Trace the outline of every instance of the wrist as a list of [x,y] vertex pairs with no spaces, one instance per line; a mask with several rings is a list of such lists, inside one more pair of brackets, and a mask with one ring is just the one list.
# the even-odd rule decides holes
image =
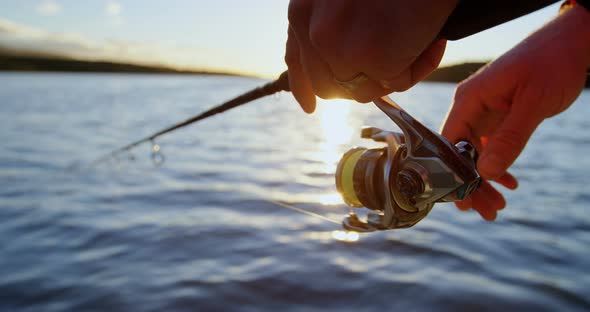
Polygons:
[[569,52],[567,57],[573,57],[578,58],[585,68],[590,68],[590,10],[586,7],[582,6],[579,2],[574,5],[568,6],[553,23],[560,24],[559,28],[562,29],[561,35],[565,37],[566,41],[570,47]]
[[586,68],[590,68],[590,10],[587,6],[583,6],[578,3],[570,10],[570,14],[569,18],[572,19],[573,27],[575,27],[574,31],[578,32],[579,36],[578,38],[580,53]]

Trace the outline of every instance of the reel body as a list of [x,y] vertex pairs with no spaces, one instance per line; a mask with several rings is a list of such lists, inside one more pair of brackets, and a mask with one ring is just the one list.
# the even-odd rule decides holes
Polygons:
[[480,177],[476,169],[477,152],[469,142],[463,141],[453,145],[444,138],[425,127],[386,96],[375,101],[376,106],[398,125],[403,134],[370,127],[362,129],[361,137],[385,143],[386,147],[369,149],[363,148],[354,148],[345,153],[338,165],[336,176],[336,185],[344,200],[351,207],[365,207],[371,210],[366,221],[360,219],[355,213],[351,213],[343,222],[345,229],[363,232],[411,227],[424,218],[431,210],[436,202],[453,201],[462,200],[474,191],[480,183]]

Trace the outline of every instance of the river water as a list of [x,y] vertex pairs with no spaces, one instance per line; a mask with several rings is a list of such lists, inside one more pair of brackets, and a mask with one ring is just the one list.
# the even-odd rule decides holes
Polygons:
[[[336,193],[333,176],[339,156],[354,145],[375,146],[357,138],[362,125],[396,128],[376,107],[338,100],[321,102],[315,115],[305,115],[288,93],[269,97],[158,139],[166,161],[159,168],[150,161],[150,144],[143,145],[121,159],[92,168],[85,168],[94,158],[264,83],[259,79],[215,76],[1,73],[0,82],[0,310],[7,311],[498,311],[502,310],[571,311],[590,309],[590,213],[590,156],[590,94],[587,90],[568,111],[543,123],[512,170],[522,183],[517,191],[504,191],[508,204],[495,223],[484,222],[475,212],[461,212],[449,204],[438,204],[426,218],[411,229],[345,236],[339,225],[283,208],[278,203],[305,209],[339,222],[348,212]],[[454,93],[452,84],[423,83],[393,98],[427,126],[438,130]]]

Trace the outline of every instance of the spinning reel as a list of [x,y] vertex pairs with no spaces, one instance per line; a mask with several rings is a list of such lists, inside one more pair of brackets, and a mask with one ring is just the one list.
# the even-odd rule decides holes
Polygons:
[[385,143],[386,147],[369,149],[360,147],[351,149],[344,154],[338,165],[336,175],[336,185],[346,204],[354,208],[365,207],[371,210],[366,220],[362,220],[353,212],[342,222],[345,229],[360,232],[366,232],[411,227],[424,218],[431,210],[435,203],[463,200],[479,186],[480,177],[476,169],[477,152],[469,142],[463,141],[453,145],[443,137],[425,127],[387,97],[382,97],[373,103],[400,127],[403,134],[379,129],[374,127],[363,128],[361,137]]

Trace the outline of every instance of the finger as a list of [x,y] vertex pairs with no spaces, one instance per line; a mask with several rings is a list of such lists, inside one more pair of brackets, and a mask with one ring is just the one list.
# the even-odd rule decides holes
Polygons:
[[[353,90],[345,89],[351,98],[359,102],[363,103],[367,103],[388,94],[392,91],[382,87],[379,83],[370,78],[369,78]],[[344,82],[354,79],[357,75],[361,75],[365,73],[359,71],[353,76],[348,75],[348,76],[342,74],[343,71],[334,70],[334,76],[336,80]],[[339,77],[350,77],[352,78],[343,79]],[[348,69],[344,72],[350,72]]]
[[299,51],[299,46],[296,38],[290,27],[286,46],[285,63],[287,64],[289,75],[289,82],[290,90],[301,107],[306,113],[311,114],[315,110],[316,104],[316,99],[309,79],[305,73],[300,62]]
[[[479,85],[475,83],[471,80],[467,80],[459,85],[456,89],[452,105],[446,117],[441,130],[441,134],[451,142],[457,142],[461,140],[467,140],[474,144],[480,145],[480,137],[476,136],[471,123],[479,121],[484,113],[483,109],[479,103],[479,98],[475,95],[479,90]],[[477,148],[480,153],[481,149]]]
[[[501,210],[505,208],[506,202],[502,194],[493,187],[489,181],[482,180],[478,189],[480,191],[486,194],[487,199],[488,199],[486,203],[488,208],[494,210]],[[475,203],[478,204],[480,203]]]
[[518,181],[511,173],[507,172],[506,173],[502,175],[496,179],[494,181],[498,183],[511,190],[517,189],[518,185]]
[[478,169],[483,178],[495,180],[502,176],[520,154],[524,148],[530,137],[542,119],[534,116],[530,110],[525,107],[519,108],[525,105],[513,105],[515,109],[508,114],[501,125],[493,133],[488,139],[487,146],[480,157],[478,163]]
[[416,84],[424,79],[436,69],[439,65],[441,61],[445,51],[447,42],[446,39],[440,39],[432,43],[420,56],[412,66],[412,85]]
[[[517,188],[518,186],[518,180],[511,174],[512,173],[506,172],[504,174],[494,180],[494,182],[496,182],[500,184],[509,189],[513,190]],[[486,136],[481,136],[480,138],[481,146],[480,150],[486,149],[488,144],[489,140],[490,139]]]
[[349,98],[348,93],[340,86],[335,83],[333,73],[328,65],[319,54],[313,45],[311,44],[309,31],[310,15],[311,5],[299,7],[298,18],[290,18],[290,30],[296,38],[299,46],[299,57],[303,70],[311,83],[314,93],[320,97],[325,99],[338,97],[345,98]]
[[489,202],[490,200],[486,192],[482,189],[479,188],[471,194],[471,198],[473,203],[473,208],[479,213],[481,217],[487,221],[492,221],[496,219],[497,213],[495,209],[493,209]]
[[353,90],[345,88],[342,89],[346,91],[350,98],[362,103],[367,103],[385,95],[390,94],[392,90],[385,88],[376,80],[365,72],[364,68],[360,62],[350,62],[344,65],[337,61],[339,58],[330,57],[330,55],[321,55],[326,57],[327,63],[332,71],[335,81],[346,82],[351,81],[360,75],[365,75],[368,79],[361,83]]
[[478,189],[472,194],[473,208],[487,221],[493,221],[497,216],[497,211],[505,208],[506,202],[502,194],[497,191],[488,181],[483,180],[480,185]]
[[441,39],[435,41],[423,51],[421,55],[413,62],[411,66],[393,78],[388,78],[381,73],[370,71],[367,73],[372,77],[378,78],[382,86],[392,91],[400,92],[405,91],[424,79],[437,68],[441,61],[446,47],[446,39]]
[[[495,131],[498,126],[504,121],[509,112],[509,106],[503,98],[495,96],[486,96],[486,89],[482,89],[481,79],[474,79],[470,78],[459,85],[455,92],[454,101],[449,111],[443,124],[441,132],[449,141],[454,142],[465,140],[469,141],[481,155],[486,148],[488,140],[487,134]],[[485,96],[486,102],[482,101]]]
[[[434,42],[416,59],[412,65],[401,73],[391,78],[392,73],[383,72],[384,67],[379,66],[375,67],[374,64],[366,64],[363,67],[361,63],[349,63],[350,66],[341,66],[330,63],[332,69],[336,78],[342,81],[350,80],[360,73],[365,73],[371,80],[366,82],[363,86],[350,93],[353,98],[360,102],[367,102],[395,91],[405,91],[417,83],[425,78],[438,67],[444,53],[446,45],[446,40],[442,39]],[[341,77],[350,77],[350,79],[341,79]],[[350,64],[357,64],[352,66]]]
[[455,205],[459,210],[466,211],[472,208],[472,201],[471,197],[468,197],[460,201],[455,202]]
[[[309,34],[310,44],[317,53],[326,63],[330,69],[336,81],[345,82],[351,81],[360,75],[366,75],[368,79],[364,81],[352,90],[348,88],[342,88],[350,97],[359,102],[365,103],[393,92],[392,91],[382,87],[378,80],[375,80],[371,75],[367,75],[366,69],[370,67],[375,61],[371,53],[367,53],[367,44],[352,38],[359,38],[342,29],[335,29],[330,25],[345,23],[349,23],[349,13],[356,14],[359,12],[349,12],[348,14],[346,9],[338,12],[334,12],[331,6],[323,5],[319,4],[319,9],[330,10],[328,12],[313,14],[310,21],[310,30]],[[366,38],[366,32],[361,38]],[[332,19],[331,23],[325,19]],[[352,33],[359,35],[356,31]]]

